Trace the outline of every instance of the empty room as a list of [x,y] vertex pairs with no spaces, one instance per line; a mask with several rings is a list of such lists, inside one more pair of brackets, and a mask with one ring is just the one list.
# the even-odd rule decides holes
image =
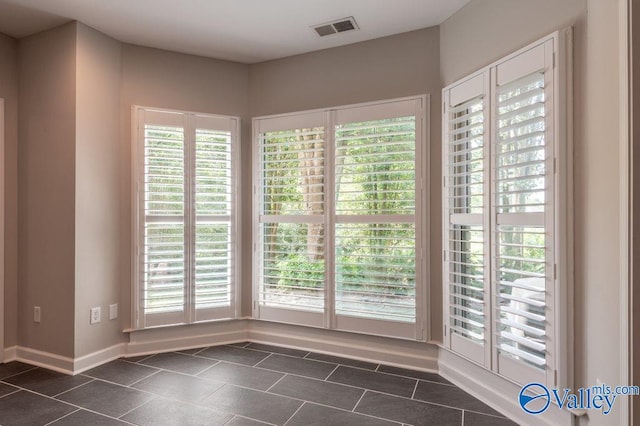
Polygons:
[[625,425],[640,424],[636,340],[640,291],[634,265],[640,183],[635,178],[638,87],[639,9],[632,0],[182,0],[0,0],[0,425],[12,425]]

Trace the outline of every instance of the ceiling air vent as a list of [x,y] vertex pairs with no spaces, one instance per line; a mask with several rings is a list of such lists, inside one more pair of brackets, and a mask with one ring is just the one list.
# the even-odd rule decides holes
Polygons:
[[359,28],[354,18],[352,17],[348,17],[332,22],[318,25],[312,27],[317,34],[321,37],[330,35],[349,31],[358,30]]

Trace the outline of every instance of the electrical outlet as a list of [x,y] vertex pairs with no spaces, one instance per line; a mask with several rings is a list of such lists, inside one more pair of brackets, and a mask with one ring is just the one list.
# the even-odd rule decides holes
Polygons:
[[99,307],[95,307],[90,309],[90,323],[91,325],[99,323],[101,320],[101,308]]
[[112,320],[117,319],[118,315],[118,303],[109,305],[109,320]]
[[41,322],[41,308],[38,306],[34,306],[34,322],[39,323]]

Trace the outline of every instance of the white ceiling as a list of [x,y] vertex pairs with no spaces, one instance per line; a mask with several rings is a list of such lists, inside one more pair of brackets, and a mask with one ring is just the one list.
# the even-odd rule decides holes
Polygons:
[[[193,54],[248,63],[254,63],[391,35],[440,24],[470,0],[0,0],[0,31],[18,39],[75,19],[124,42]],[[310,26],[342,18],[354,16],[361,30],[319,38]]]

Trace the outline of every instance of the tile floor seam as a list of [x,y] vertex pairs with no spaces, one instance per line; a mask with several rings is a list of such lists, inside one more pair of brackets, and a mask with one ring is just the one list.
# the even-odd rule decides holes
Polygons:
[[288,376],[288,373],[286,373],[281,377],[267,389],[265,391],[266,393],[270,393],[271,389],[274,387],[281,381],[286,377]]
[[[26,390],[22,388],[19,388],[17,389],[16,390],[4,395],[0,396],[0,399],[4,398],[8,396],[16,393],[22,390]],[[13,384],[12,386],[14,386]]]
[[80,411],[82,410],[80,409],[78,409],[61,417],[55,419],[45,424],[44,426],[48,426],[58,421],[67,417]]
[[[117,419],[120,420],[124,421],[123,418],[123,417],[132,412],[155,400],[159,398],[158,397],[154,395],[155,396],[151,399],[142,403],[139,405],[131,409],[120,415]],[[172,399],[173,401],[173,398],[169,398]]]
[[351,411],[355,413],[355,411],[358,406],[364,397],[368,390],[364,390],[362,394],[354,406]]
[[307,405],[307,401],[304,401],[289,418],[284,422],[282,426],[287,426],[287,425],[293,418],[302,408],[306,403]]
[[327,378],[328,379],[340,366],[339,363],[338,365],[336,365],[334,369],[323,379],[322,380],[326,382],[328,382]]
[[414,399],[415,395],[419,382],[419,380],[416,380],[416,381],[411,397],[411,399]]
[[464,426],[464,420],[465,414],[465,410],[462,411],[461,426]]
[[[32,366],[29,364],[27,364],[23,363],[23,364],[31,366],[32,368],[27,369],[1,378],[0,381],[4,381],[4,380],[15,376],[21,374],[40,368],[44,368],[45,367],[33,366]],[[21,361],[16,361],[19,362]]]
[[52,395],[53,398],[57,398],[58,396],[62,394],[76,389],[82,386],[90,383],[96,380],[95,378],[90,378],[90,380],[88,381],[72,387],[56,394]]
[[144,377],[125,386],[133,388],[134,385],[139,383],[147,379],[157,375],[164,371],[163,369],[157,369],[159,370],[154,372],[148,376]]

